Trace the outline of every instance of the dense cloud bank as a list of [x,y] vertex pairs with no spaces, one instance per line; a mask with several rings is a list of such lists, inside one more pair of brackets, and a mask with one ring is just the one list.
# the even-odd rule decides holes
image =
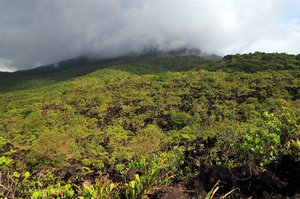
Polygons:
[[0,71],[24,69],[82,55],[91,55],[99,57],[113,57],[133,53],[139,53],[146,49],[157,48],[161,50],[171,50],[184,47],[200,49],[204,52],[222,55],[230,53],[257,51],[299,53],[300,49],[299,43],[300,39],[300,18],[297,12],[300,8],[300,3],[292,0],[285,1],[280,0],[157,0],[74,0],[1,0],[0,5]]

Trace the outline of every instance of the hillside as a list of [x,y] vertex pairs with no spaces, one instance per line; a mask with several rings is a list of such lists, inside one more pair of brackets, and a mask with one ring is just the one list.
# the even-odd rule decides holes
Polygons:
[[130,72],[142,74],[151,73],[155,73],[167,71],[180,71],[188,70],[204,63],[208,63],[212,61],[220,60],[222,58],[215,55],[208,55],[198,56],[193,54],[199,54],[200,52],[196,52],[185,49],[182,49],[177,51],[163,52],[153,50],[140,55],[132,55],[108,59],[100,59],[83,56],[66,60],[53,64],[42,66],[29,70],[19,71],[12,73],[4,72],[0,72],[0,92],[42,86],[51,84],[81,76],[83,76],[100,69],[111,67],[121,66],[122,70],[130,70]]
[[299,192],[300,170],[300,77],[300,55],[254,53],[242,55],[229,55],[218,61],[192,55],[149,55],[100,60],[82,57],[35,69],[13,73],[0,73],[0,166],[2,177],[0,181],[0,196],[11,198],[45,198],[50,197],[70,198],[81,196],[88,198],[148,198],[157,198],[169,195],[167,190],[193,198],[207,196],[216,183],[220,189],[216,193],[218,197],[227,193],[233,197],[255,197],[262,198],[275,195],[292,196]]

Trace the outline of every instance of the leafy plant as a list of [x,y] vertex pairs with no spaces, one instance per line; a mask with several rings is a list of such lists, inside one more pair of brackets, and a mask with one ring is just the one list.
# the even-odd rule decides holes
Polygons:
[[171,179],[174,177],[173,172],[175,168],[174,165],[174,159],[172,164],[169,154],[165,153],[160,153],[158,154],[153,154],[149,156],[143,157],[138,160],[131,163],[130,166],[139,170],[143,174],[135,174],[133,179],[130,182],[126,183],[126,188],[125,192],[127,198],[136,198],[134,199],[143,198],[148,198],[148,196],[157,192],[168,185]]
[[67,184],[62,186],[60,183],[58,183],[54,186],[50,186],[45,189],[41,190],[36,190],[32,192],[31,198],[35,199],[44,198],[57,198],[64,199],[71,198],[74,196],[75,192],[71,184]]
[[83,196],[79,197],[82,198],[87,198],[94,199],[92,198],[103,199],[107,199],[118,198],[119,196],[119,183],[113,183],[109,178],[108,180],[107,176],[102,177],[102,176],[96,181],[95,185],[85,186],[81,192]]
[[0,166],[6,165],[5,166],[9,165],[13,163],[13,160],[5,156],[1,156],[0,159]]
[[257,131],[253,131],[244,136],[243,140],[240,146],[240,150],[241,156],[249,160],[255,161],[261,164],[262,165],[264,165],[273,161],[277,159],[281,149],[280,148],[280,137],[277,133],[272,133],[266,130],[261,130]]

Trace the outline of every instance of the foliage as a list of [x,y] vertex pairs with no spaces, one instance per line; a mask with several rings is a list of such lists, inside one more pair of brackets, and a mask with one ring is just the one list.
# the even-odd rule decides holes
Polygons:
[[139,174],[135,174],[133,179],[126,184],[127,188],[126,189],[126,198],[148,198],[148,195],[152,195],[168,185],[173,177],[173,173],[176,168],[176,165],[178,165],[178,159],[174,157],[174,154],[168,153],[160,153],[158,154],[153,154],[149,156],[140,158],[138,161],[134,161],[129,164],[130,168],[134,168],[141,172],[141,177]]
[[225,56],[222,61],[216,63],[212,63],[210,69],[216,70],[235,71],[255,72],[259,71],[268,70],[298,70],[300,65],[299,55],[291,55],[283,53],[272,53],[254,52],[256,53],[229,55]]
[[37,199],[40,198],[59,198],[63,199],[67,198],[71,198],[73,197],[75,192],[74,191],[72,188],[73,187],[69,184],[62,186],[61,185],[59,182],[56,186],[50,186],[45,189],[41,190],[37,190],[33,192],[31,198]]
[[8,165],[12,163],[13,161],[13,160],[7,157],[3,156],[1,156],[0,159],[0,166],[4,165]]
[[[31,196],[68,197],[83,196],[93,198],[109,194],[112,198],[118,195],[132,197],[144,197],[155,194],[160,190],[176,181],[193,179],[199,172],[199,167],[195,168],[191,165],[205,166],[218,165],[233,166],[252,161],[265,167],[286,155],[300,159],[299,129],[300,123],[300,101],[299,56],[280,54],[252,53],[253,54],[225,56],[221,61],[209,61],[197,56],[177,56],[163,55],[119,58],[100,62],[73,60],[74,69],[66,63],[56,69],[47,68],[8,74],[0,74],[0,153],[1,185],[11,188],[2,197],[14,197],[27,198]],[[130,180],[125,182],[124,177],[131,167],[140,171]],[[80,183],[87,178],[92,180],[91,186],[83,187]],[[188,160],[188,154],[196,154],[198,160]],[[87,67],[81,67],[80,63],[86,63]]]
[[118,183],[114,183],[109,179],[105,176],[100,176],[100,178],[96,181],[95,185],[84,186],[83,190],[80,192],[82,192],[82,196],[78,198],[96,198],[103,199],[118,198],[120,189]]
[[269,132],[265,130],[260,130],[262,131],[254,131],[244,136],[243,141],[240,146],[240,152],[247,160],[252,161],[256,161],[262,165],[269,163],[277,159],[280,151],[280,136],[275,133]]

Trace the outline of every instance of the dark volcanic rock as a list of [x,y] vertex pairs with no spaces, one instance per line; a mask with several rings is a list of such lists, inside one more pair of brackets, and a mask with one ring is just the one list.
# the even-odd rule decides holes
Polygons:
[[188,199],[189,197],[182,191],[178,188],[167,188],[163,190],[158,196],[159,199]]

